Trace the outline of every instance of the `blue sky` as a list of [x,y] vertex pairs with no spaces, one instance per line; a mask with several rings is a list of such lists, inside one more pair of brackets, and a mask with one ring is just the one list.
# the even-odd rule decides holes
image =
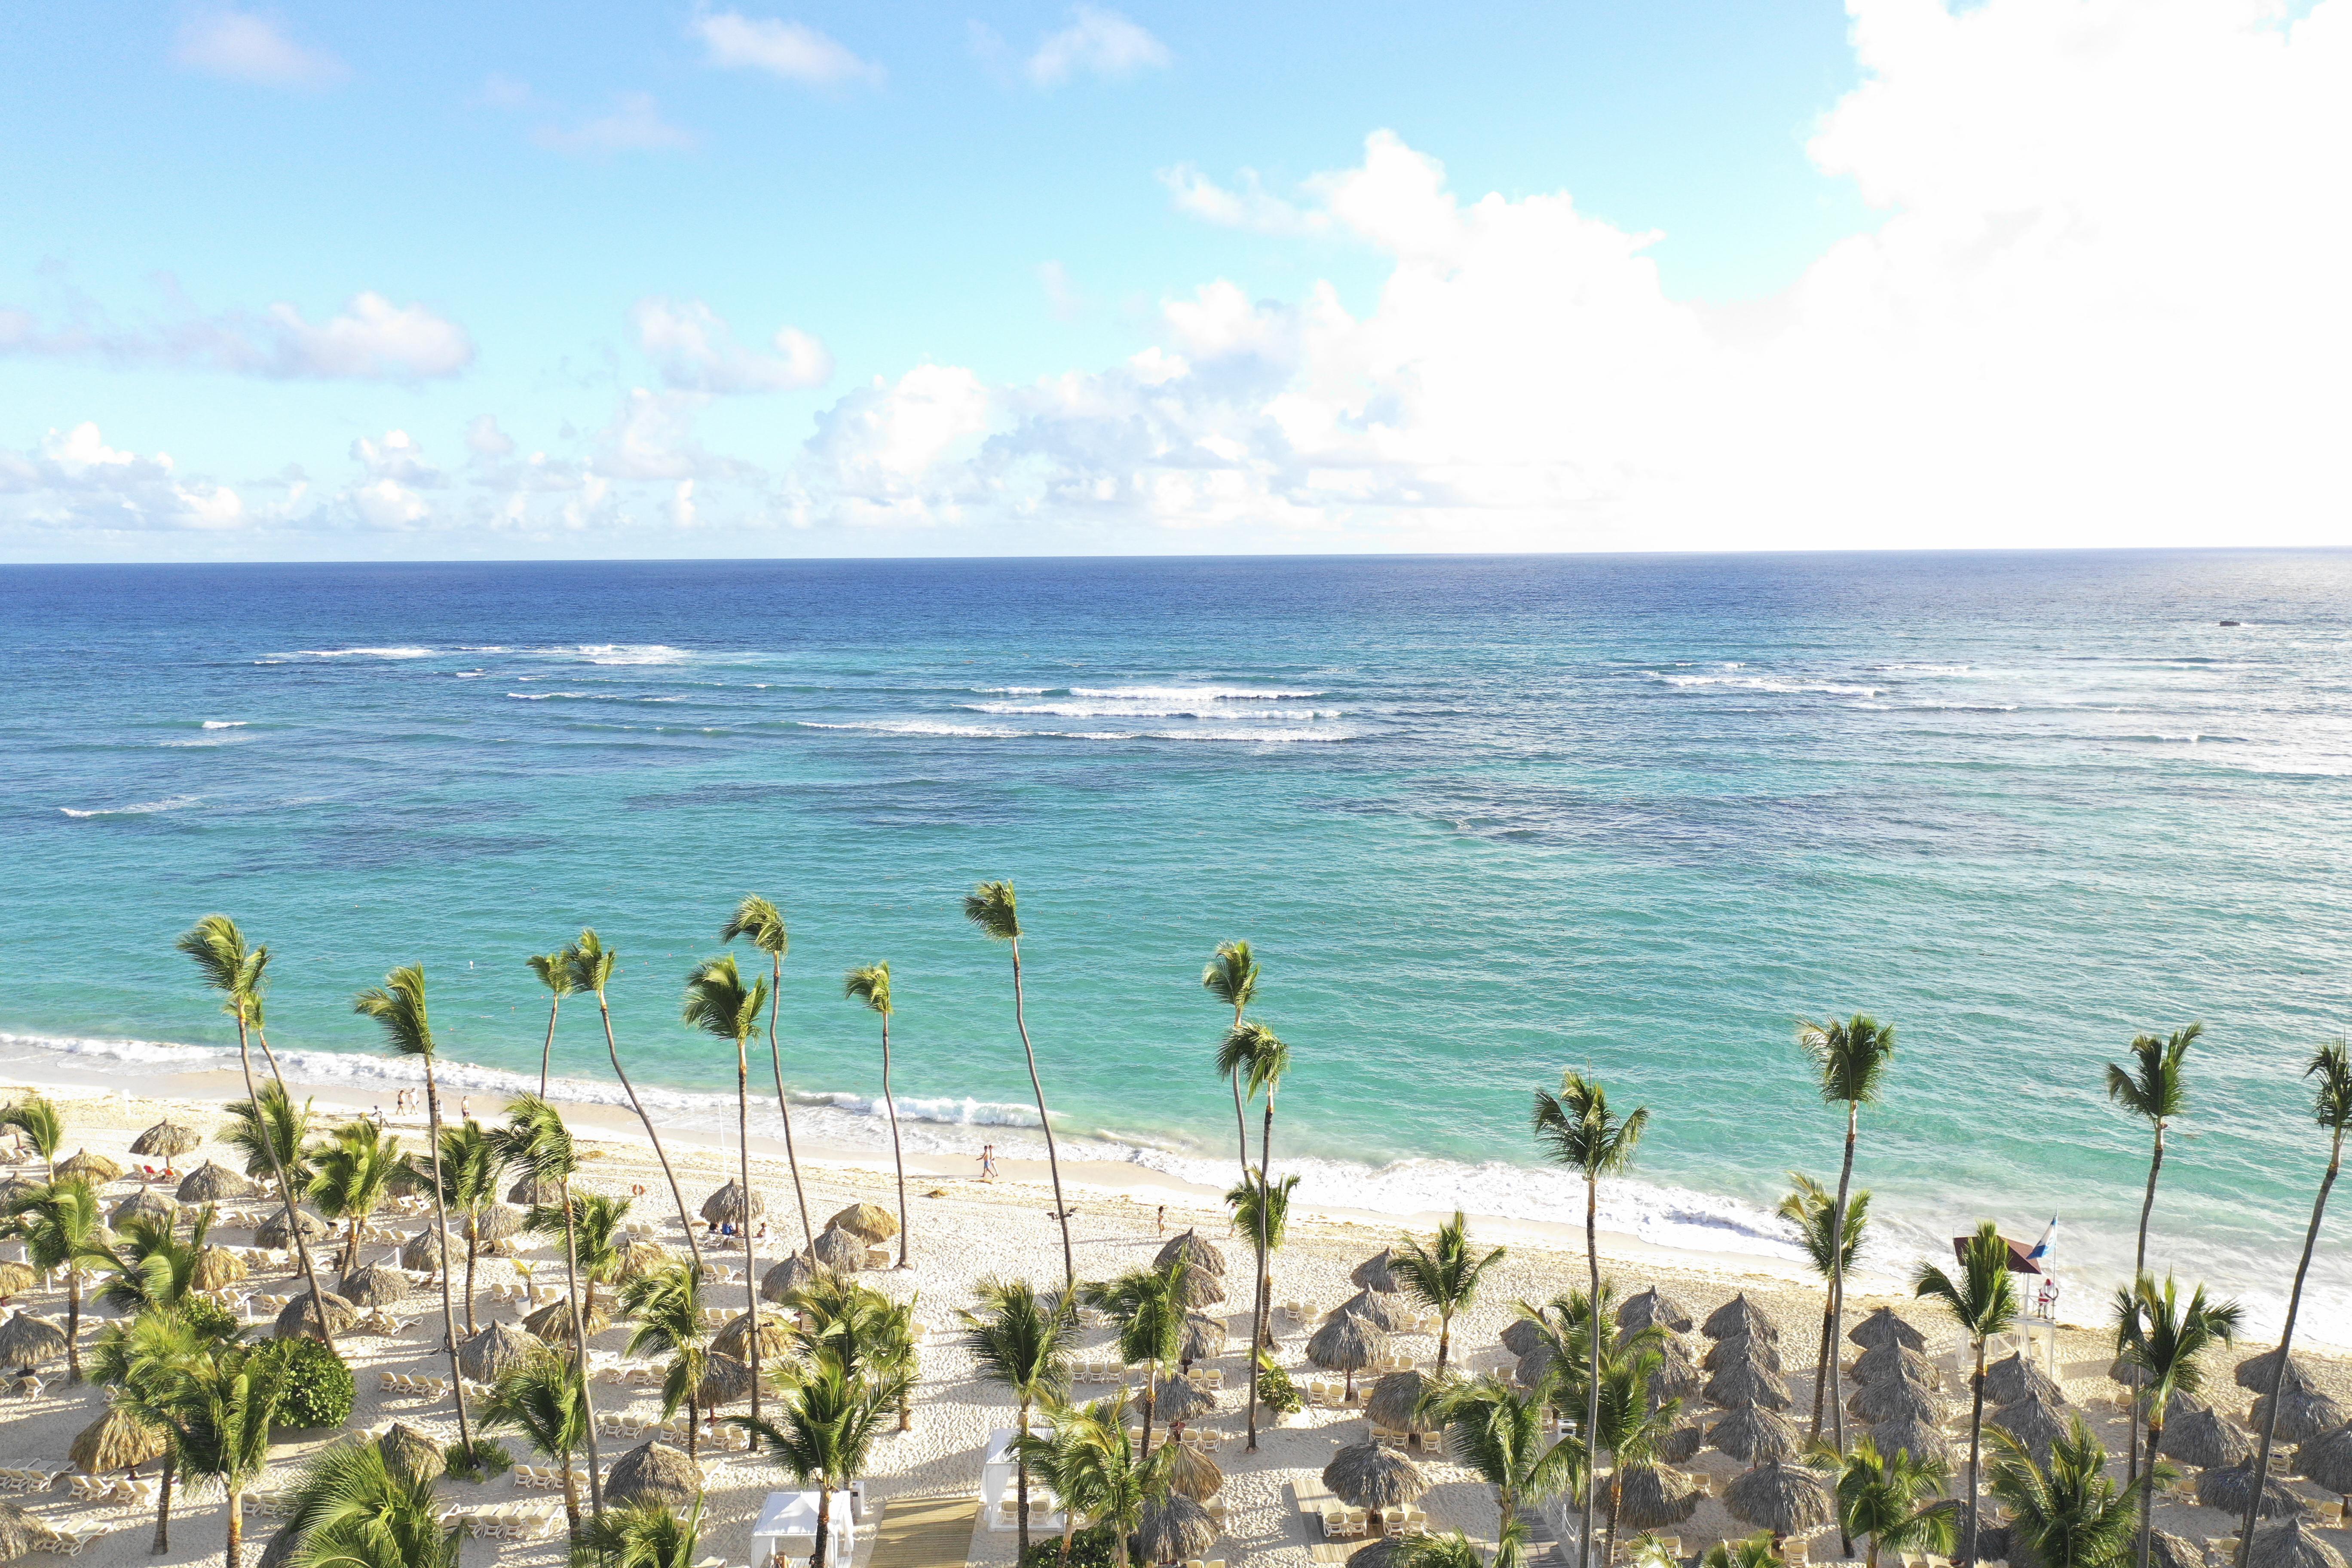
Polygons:
[[[1757,468],[1913,375],[1938,399],[1973,374],[2049,382],[2114,346],[2080,323],[2084,279],[2130,269],[2127,252],[2073,255],[2086,210],[2130,238],[2181,130],[2116,138],[2116,115],[2157,114],[2156,78],[2185,62],[2214,77],[2211,113],[2297,91],[2315,96],[2340,66],[2343,0],[2292,18],[2257,4],[2105,5],[2092,0],[1855,0],[1855,4],[1424,6],[218,7],[108,5],[11,12],[0,110],[12,238],[0,259],[1,551],[14,557],[719,553],[1965,542],[1966,509],[1924,496],[1933,525],[1887,527],[1884,478],[1819,490],[1820,453]],[[2225,353],[2255,328],[2200,259],[2134,312],[2212,314],[2197,352]],[[1988,279],[2023,328],[2046,310],[2085,339],[1956,367],[1982,332]],[[2204,154],[2252,160],[2299,121],[2283,108],[2212,130]],[[1974,444],[2010,447],[2037,487],[2063,462],[2029,430],[1987,431]],[[2298,475],[2284,495],[2301,539],[2343,510]],[[1818,406],[1823,419],[1765,440],[1746,408]],[[2200,472],[2157,488],[2208,500],[2230,475]],[[2342,197],[2312,195],[2305,222],[2336,233]],[[2152,532],[2069,542],[2179,542],[2186,514]],[[1761,493],[1772,516],[1746,532],[1725,519]],[[2107,467],[2148,432],[2115,428]]]

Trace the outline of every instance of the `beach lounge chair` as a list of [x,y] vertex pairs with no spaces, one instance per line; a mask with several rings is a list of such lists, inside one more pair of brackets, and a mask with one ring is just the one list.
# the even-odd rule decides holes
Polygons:
[[1792,1539],[1785,1543],[1782,1555],[1785,1568],[1810,1568],[1810,1542],[1801,1539]]

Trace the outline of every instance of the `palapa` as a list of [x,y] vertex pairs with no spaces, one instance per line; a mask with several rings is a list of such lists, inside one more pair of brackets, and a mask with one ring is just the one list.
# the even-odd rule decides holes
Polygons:
[[[2237,1363],[2232,1376],[2239,1386],[2258,1394],[2270,1393],[2280,1351],[2276,1347]],[[2301,1356],[2289,1356],[2284,1386],[2315,1387],[2308,1363]]]
[[58,1324],[18,1309],[0,1328],[0,1367],[33,1367],[64,1355],[67,1346],[66,1336]]
[[1354,1268],[1349,1274],[1350,1282],[1361,1289],[1385,1294],[1398,1293],[1402,1288],[1392,1270],[1393,1249],[1384,1248]]
[[2344,1426],[2303,1445],[2294,1452],[2294,1464],[2295,1472],[2340,1497],[2352,1496],[2352,1426]]
[[34,1289],[41,1276],[28,1265],[19,1261],[0,1262],[0,1298],[10,1297]]
[[2181,1536],[2160,1531],[2151,1531],[2150,1552],[2150,1568],[2208,1568],[2204,1549]]
[[0,1562],[13,1561],[25,1555],[42,1542],[51,1538],[48,1528],[15,1503],[0,1501]]
[[249,1267],[242,1254],[226,1247],[207,1243],[198,1253],[192,1276],[192,1286],[198,1290],[220,1290],[242,1281],[248,1276]]
[[497,1257],[511,1250],[508,1244],[525,1229],[523,1216],[514,1209],[502,1204],[491,1203],[461,1215],[457,1234],[473,1237],[477,1252]]
[[2221,1414],[2210,1408],[2168,1419],[2158,1445],[2159,1455],[2202,1468],[2231,1466],[2243,1462],[2254,1451],[2251,1435]]
[[1163,1422],[1187,1421],[1202,1414],[1213,1412],[1217,1406],[1215,1395],[1181,1376],[1162,1375],[1153,1388],[1153,1413]]
[[1166,1457],[1162,1477],[1166,1484],[1176,1493],[1204,1502],[1213,1498],[1224,1484],[1223,1473],[1213,1458],[1197,1447],[1188,1444],[1177,1444],[1171,1447]]
[[[290,1248],[291,1241],[286,1217],[287,1211],[281,1206],[274,1210],[255,1228],[255,1245],[262,1248],[278,1249]],[[315,1215],[298,1207],[294,1211],[302,1237],[307,1240],[321,1239],[329,1235],[329,1226]]]
[[496,1319],[458,1344],[457,1359],[461,1374],[477,1382],[488,1383],[510,1368],[520,1365],[541,1342],[519,1327]]
[[131,1152],[143,1156],[159,1156],[169,1159],[196,1149],[204,1141],[201,1134],[191,1127],[166,1120],[143,1131],[130,1145]]
[[[441,1242],[430,1226],[409,1237],[400,1249],[399,1259],[402,1267],[412,1271],[431,1274],[438,1272],[442,1262]],[[465,1246],[462,1237],[452,1233],[446,1237],[450,1258],[462,1265]]]
[[1662,1359],[1659,1366],[1652,1375],[1647,1388],[1652,1407],[1669,1398],[1688,1399],[1699,1392],[1706,1376],[1693,1360],[1686,1345],[1681,1340],[1669,1338],[1660,1346]]
[[[792,1330],[782,1316],[773,1312],[762,1312],[759,1320],[759,1345],[763,1361],[772,1362],[786,1355],[792,1346]],[[734,1316],[711,1338],[710,1348],[713,1352],[740,1359],[746,1358],[752,1323],[751,1315],[748,1312]]]
[[750,1192],[750,1214],[745,1214],[744,1189],[738,1180],[731,1179],[708,1197],[700,1206],[699,1213],[704,1219],[713,1224],[734,1224],[740,1226],[764,1215],[766,1206],[763,1197],[754,1189]]
[[1677,1300],[1652,1287],[1634,1295],[1618,1309],[1615,1319],[1625,1334],[1636,1333],[1654,1327],[1676,1334],[1689,1332],[1693,1321],[1687,1310]]
[[1147,1563],[1171,1563],[1202,1557],[1214,1543],[1219,1533],[1214,1521],[1202,1503],[1180,1493],[1146,1500],[1135,1542]]
[[1891,1455],[1899,1450],[1907,1451],[1915,1460],[1925,1462],[1949,1462],[1953,1453],[1951,1442],[1935,1423],[1907,1415],[1875,1424],[1869,1429],[1874,1445],[1882,1455]]
[[1322,1480],[1340,1500],[1352,1507],[1389,1509],[1412,1502],[1426,1492],[1429,1483],[1421,1469],[1402,1453],[1369,1440],[1341,1447],[1322,1472]]
[[[571,1298],[567,1295],[536,1308],[520,1320],[521,1327],[535,1337],[552,1343],[569,1343],[572,1333]],[[610,1326],[612,1321],[609,1303],[600,1300],[588,1309],[582,1327],[586,1334],[593,1337]]]
[[1668,1464],[1684,1465],[1695,1458],[1705,1445],[1706,1428],[1696,1422],[1675,1426],[1657,1443],[1656,1449],[1659,1458]]
[[446,1457],[442,1447],[420,1428],[404,1423],[394,1423],[377,1441],[377,1446],[388,1468],[397,1474],[422,1480],[438,1477],[446,1472]]
[[1833,1517],[1832,1490],[1826,1480],[1815,1471],[1772,1459],[1735,1477],[1726,1489],[1723,1499],[1732,1518],[1769,1532],[1777,1539],[1824,1525]]
[[866,1244],[861,1237],[843,1229],[829,1226],[817,1236],[810,1249],[814,1261],[818,1266],[836,1274],[856,1272],[865,1268],[866,1261]]
[[2036,1391],[2021,1399],[2002,1405],[1987,1416],[1988,1423],[2007,1432],[2032,1454],[2036,1463],[2047,1468],[2053,1445],[2070,1435],[2074,1419],[2063,1405]]
[[1753,1465],[1789,1458],[1800,1451],[1801,1445],[1794,1424],[1776,1412],[1751,1405],[1738,1408],[1706,1430],[1706,1441],[1717,1450]]
[[177,1224],[179,1205],[165,1194],[151,1188],[143,1188],[116,1206],[110,1215],[110,1224],[120,1230],[134,1219],[145,1218],[166,1226]]
[[1307,1346],[1307,1358],[1318,1367],[1347,1373],[1347,1392],[1352,1396],[1354,1373],[1388,1351],[1388,1336],[1368,1320],[1345,1313],[1333,1313],[1309,1337]]
[[1549,1343],[1540,1343],[1517,1359],[1514,1369],[1515,1379],[1523,1388],[1534,1388],[1551,1373],[1558,1359],[1558,1351]]
[[1203,1270],[1186,1268],[1174,1280],[1174,1293],[1176,1300],[1188,1310],[1196,1310],[1222,1302],[1226,1299],[1226,1294],[1219,1277]]
[[336,1292],[361,1309],[377,1309],[404,1300],[410,1294],[411,1286],[407,1276],[397,1268],[381,1263],[362,1268],[343,1276]]
[[1927,1339],[1922,1331],[1895,1312],[1891,1307],[1882,1306],[1869,1314],[1847,1332],[1848,1340],[1864,1350],[1875,1349],[1884,1344],[1894,1343],[1911,1350],[1925,1352]]
[[214,1203],[250,1197],[257,1191],[253,1183],[216,1163],[209,1161],[182,1179],[175,1192],[176,1199],[183,1204]]
[[1393,1431],[1427,1431],[1432,1427],[1419,1414],[1421,1404],[1432,1385],[1432,1380],[1415,1369],[1385,1373],[1375,1383],[1365,1399],[1365,1412],[1371,1425]]
[[620,1249],[617,1278],[620,1282],[648,1276],[660,1270],[673,1261],[675,1256],[667,1248],[650,1241],[640,1240],[628,1243]]
[[1228,1325],[1223,1320],[1197,1312],[1190,1312],[1186,1314],[1179,1358],[1187,1363],[1213,1358],[1223,1353],[1229,1335]]
[[1918,1420],[1932,1425],[1940,1423],[1948,1413],[1946,1401],[1927,1388],[1897,1378],[1861,1386],[1847,1401],[1847,1410],[1874,1425],[1902,1419]]
[[1780,1331],[1766,1314],[1742,1292],[1737,1295],[1709,1314],[1702,1326],[1702,1332],[1710,1340],[1719,1340],[1736,1333],[1748,1333],[1777,1342]]
[[2118,1356],[2110,1363],[2106,1376],[2129,1390],[2137,1390],[2146,1385],[2147,1379],[2145,1370],[2126,1357]]
[[831,1217],[826,1227],[844,1230],[870,1243],[882,1243],[896,1237],[899,1228],[897,1217],[882,1206],[870,1203],[862,1202],[849,1205]]
[[1901,1379],[1931,1390],[1941,1389],[1942,1373],[1919,1352],[1895,1342],[1864,1351],[1852,1364],[1851,1371],[1854,1382],[1864,1385]]
[[1635,1468],[1625,1475],[1618,1490],[1617,1515],[1622,1527],[1636,1530],[1653,1530],[1681,1523],[1692,1516],[1703,1497],[1696,1479],[1661,1464]]
[[705,1376],[697,1392],[698,1402],[707,1411],[747,1398],[752,1387],[752,1377],[747,1363],[734,1355],[713,1352],[707,1356]]
[[785,1303],[796,1293],[808,1288],[818,1277],[819,1270],[803,1254],[794,1254],[784,1258],[769,1268],[762,1277],[760,1292],[762,1299],[774,1303]]
[[[2346,1414],[2335,1400],[2315,1388],[2289,1386],[2280,1394],[2275,1433],[2277,1439],[2297,1444],[2311,1441],[2346,1424]],[[2249,1419],[2257,1431],[2270,1421],[2271,1396],[2266,1394],[2255,1398]]]
[[120,1177],[123,1167],[112,1159],[84,1148],[69,1158],[58,1163],[54,1171],[58,1177],[82,1177],[96,1184],[102,1185]]
[[1516,1318],[1503,1328],[1499,1337],[1501,1344],[1515,1357],[1523,1356],[1546,1340],[1544,1326],[1536,1320],[1523,1316]]
[[1383,1332],[1391,1333],[1400,1331],[1407,1320],[1403,1310],[1392,1296],[1364,1287],[1334,1309],[1334,1314],[1345,1314],[1363,1318]]
[[117,1470],[134,1469],[139,1465],[162,1457],[168,1447],[165,1435],[116,1405],[75,1436],[68,1456],[85,1474],[95,1476]]
[[[312,1312],[310,1293],[307,1290],[291,1299],[278,1313],[273,1328],[273,1337],[282,1339],[320,1337],[316,1315]],[[331,1332],[341,1333],[358,1321],[359,1311],[352,1302],[332,1291],[326,1291],[322,1297],[329,1326]]]
[[683,1451],[661,1441],[649,1441],[624,1454],[610,1469],[604,1489],[608,1501],[651,1500],[681,1510],[690,1507],[701,1491],[699,1470]]
[[1153,1265],[1154,1270],[1163,1270],[1181,1258],[1188,1269],[1207,1272],[1222,1279],[1226,1271],[1226,1263],[1220,1249],[1190,1228],[1165,1242],[1154,1256]]
[[1345,1559],[1346,1568],[1398,1568],[1427,1544],[1425,1538],[1408,1538],[1401,1536],[1373,1541],[1350,1552]]
[[542,1178],[533,1173],[527,1173],[510,1185],[505,1195],[505,1202],[527,1208],[541,1205],[554,1205],[561,1201],[562,1194],[562,1184],[555,1181]]
[[1750,1363],[1742,1363],[1715,1374],[1705,1385],[1704,1395],[1708,1403],[1721,1408],[1757,1405],[1777,1410],[1787,1407],[1790,1402],[1785,1380]]
[[[2219,1509],[2242,1519],[2253,1480],[2252,1456],[2240,1464],[2206,1469],[2196,1479],[2196,1494],[2200,1506]],[[2300,1513],[2309,1505],[2274,1476],[2263,1479],[2258,1518],[2277,1518]]]
[[2270,1529],[2256,1531],[2247,1558],[2249,1568],[2346,1568],[2344,1558],[2316,1532],[2301,1514]]
[[1700,1359],[1699,1366],[1710,1373],[1725,1370],[1742,1362],[1752,1363],[1768,1373],[1778,1373],[1783,1371],[1776,1343],[1747,1333],[1738,1333],[1713,1342]]
[[2002,1406],[2013,1405],[2030,1396],[2038,1396],[2054,1406],[2067,1403],[2059,1386],[2047,1373],[2019,1352],[1990,1363],[1984,1375],[1984,1393],[1987,1403]]

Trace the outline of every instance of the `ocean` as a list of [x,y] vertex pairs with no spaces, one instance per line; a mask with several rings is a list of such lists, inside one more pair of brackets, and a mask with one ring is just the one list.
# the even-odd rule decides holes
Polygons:
[[[632,1068],[681,1117],[731,1105],[732,1052],[678,1022],[681,983],[743,892],[772,896],[793,925],[782,1010],[789,1079],[827,1136],[880,1137],[875,1021],[841,994],[850,965],[892,963],[898,1089],[919,1147],[1022,1146],[1033,1123],[1003,954],[961,919],[960,897],[982,878],[1018,883],[1032,1032],[1057,1121],[1101,1152],[1221,1183],[1232,1167],[1232,1101],[1211,1064],[1226,1016],[1198,979],[1218,941],[1251,939],[1265,971],[1257,1016],[1292,1046],[1275,1149],[1327,1202],[1579,1219],[1580,1189],[1543,1168],[1527,1131],[1531,1091],[1575,1066],[1654,1118],[1631,1179],[1604,1190],[1604,1224],[1668,1245],[1789,1256],[1770,1207],[1796,1169],[1834,1181],[1843,1118],[1821,1101],[1794,1044],[1798,1021],[1866,1010],[1899,1029],[1884,1102],[1864,1111],[1856,1181],[1877,1194],[1876,1263],[1898,1270],[1983,1217],[2028,1240],[2055,1218],[2069,1315],[2095,1317],[2128,1264],[2148,1139],[2102,1089],[2134,1034],[2205,1022],[2154,1217],[2153,1263],[2238,1294],[2274,1321],[2326,1152],[2297,1073],[2314,1047],[2344,1032],[2352,975],[2352,552],[2220,552],[1,567],[0,1060],[63,1052],[141,1066],[206,1063],[235,1037],[171,942],[200,914],[221,910],[274,951],[270,1038],[315,1078],[396,1072],[349,999],[395,963],[425,963],[444,1056],[497,1075],[536,1070],[546,1006],[523,961],[593,924],[624,958],[611,1000]],[[2340,1214],[2315,1265],[2307,1333],[2352,1343],[2352,1268]],[[608,1077],[592,1006],[569,1007],[556,1069],[591,1093]]]

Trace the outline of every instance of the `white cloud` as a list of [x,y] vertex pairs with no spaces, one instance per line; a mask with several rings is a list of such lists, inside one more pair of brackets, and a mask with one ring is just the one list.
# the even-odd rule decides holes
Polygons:
[[474,457],[488,459],[497,459],[512,456],[517,445],[502,429],[495,414],[482,414],[468,422],[466,437],[467,450]]
[[964,460],[991,423],[991,396],[980,379],[968,369],[925,364],[913,368],[893,384],[881,379],[845,396],[819,416],[816,433],[807,444],[808,464],[801,478],[841,506],[845,517],[860,522],[927,522],[955,514],[963,483],[951,475],[942,480],[940,470],[953,459]]
[[298,45],[273,21],[252,13],[224,9],[193,17],[180,27],[173,52],[174,62],[185,68],[233,80],[309,92],[320,91],[339,84],[350,75],[347,67],[331,52]]
[[885,77],[881,66],[864,60],[827,35],[802,24],[773,18],[753,18],[732,11],[698,15],[690,28],[705,44],[707,63],[718,68],[754,69],[808,86],[829,87],[858,82],[878,85]]
[[246,504],[236,490],[205,479],[181,478],[169,454],[142,455],[109,446],[96,423],[86,421],[67,429],[49,429],[36,450],[16,452],[0,448],[0,536],[81,535],[92,532],[152,532],[160,531],[226,531],[240,526],[247,519]]
[[415,529],[430,521],[433,510],[422,497],[393,478],[381,478],[355,487],[346,494],[345,501],[353,516],[366,528],[382,531],[403,531]]
[[269,316],[278,336],[278,358],[300,368],[293,373],[325,378],[377,379],[418,379],[453,375],[469,364],[475,352],[467,331],[420,305],[396,306],[380,293],[363,292],[352,300],[344,312],[315,325],[305,321],[293,306],[282,303],[270,307]]
[[388,430],[379,441],[363,437],[353,439],[350,451],[351,458],[362,463],[372,479],[394,480],[403,485],[422,488],[439,488],[446,484],[446,477],[425,459],[422,447],[405,430]]
[[542,125],[530,133],[534,143],[547,150],[576,154],[595,155],[628,152],[688,150],[697,144],[694,134],[664,120],[651,93],[629,90],[617,95],[611,113],[584,121],[576,126]]
[[1055,88],[1081,74],[1116,80],[1143,69],[1167,67],[1172,58],[1164,44],[1143,27],[1118,12],[1082,4],[1074,9],[1072,25],[1045,37],[1026,62],[1025,72],[1030,81],[1040,88]]
[[182,309],[163,322],[119,330],[84,310],[59,327],[43,328],[24,310],[0,310],[0,353],[63,358],[93,358],[120,367],[159,364],[280,379],[418,381],[455,375],[470,364],[475,350],[466,329],[419,304],[398,306],[380,293],[366,291],[354,296],[341,313],[313,322],[295,305],[280,301],[257,313],[236,310],[207,317]]
[[819,339],[787,325],[770,340],[773,353],[762,353],[738,343],[726,322],[700,300],[676,301],[656,297],[640,300],[632,312],[641,349],[653,360],[668,386],[680,390],[716,394],[751,394],[814,387],[830,379],[834,368],[831,355]]
[[1329,214],[1306,211],[1295,205],[1265,192],[1255,171],[1242,169],[1234,190],[1220,186],[1192,163],[1181,163],[1160,173],[1160,179],[1171,190],[1176,207],[1188,215],[1219,226],[1275,234],[1320,233],[1329,227]]

